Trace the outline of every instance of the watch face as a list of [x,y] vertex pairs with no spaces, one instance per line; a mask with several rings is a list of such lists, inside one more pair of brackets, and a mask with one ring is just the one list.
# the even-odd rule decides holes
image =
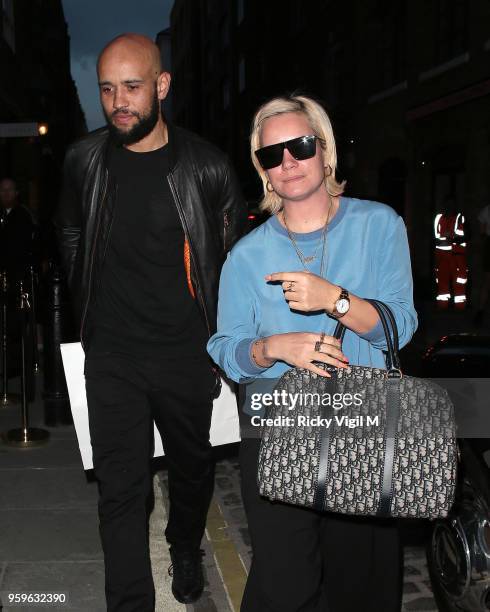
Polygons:
[[348,299],[342,298],[343,299],[339,299],[336,303],[336,307],[337,311],[341,314],[345,314],[349,309],[350,303]]

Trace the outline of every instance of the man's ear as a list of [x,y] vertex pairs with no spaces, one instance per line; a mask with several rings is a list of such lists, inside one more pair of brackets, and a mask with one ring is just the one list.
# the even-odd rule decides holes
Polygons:
[[159,100],[163,100],[167,97],[170,86],[171,80],[171,74],[168,72],[162,72],[159,76],[157,80],[157,94]]

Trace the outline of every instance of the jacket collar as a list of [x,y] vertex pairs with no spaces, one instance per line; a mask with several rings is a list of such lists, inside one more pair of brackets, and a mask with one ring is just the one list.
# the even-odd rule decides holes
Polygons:
[[[180,159],[180,145],[179,130],[173,123],[166,121],[168,138],[169,162],[169,171],[172,172]],[[100,129],[100,133],[104,136],[101,152],[103,162],[105,167],[107,167],[108,157],[108,153],[111,141],[109,131],[107,127],[105,127]]]

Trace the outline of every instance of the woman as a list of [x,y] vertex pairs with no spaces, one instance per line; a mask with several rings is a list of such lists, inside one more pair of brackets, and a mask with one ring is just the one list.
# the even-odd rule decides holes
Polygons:
[[[321,106],[305,96],[273,98],[256,112],[251,133],[251,159],[263,182],[264,198],[261,207],[273,214],[269,220],[239,241],[224,264],[220,283],[218,330],[208,343],[208,352],[232,379],[245,385],[247,397],[273,383],[290,367],[299,366],[325,376],[329,375],[313,363],[319,360],[343,369],[349,364],[385,367],[382,350],[386,348],[383,330],[376,311],[364,298],[377,298],[390,306],[395,316],[402,346],[409,342],[418,322],[413,305],[411,268],[405,227],[402,219],[388,205],[343,197],[344,184],[336,181],[336,149],[330,120]],[[395,612],[401,608],[401,550],[395,523],[318,512],[290,505],[270,502],[259,496],[256,479],[259,438],[242,434],[241,452],[242,490],[254,554],[242,604],[242,612],[328,611],[333,612]],[[342,346],[332,335],[338,318],[348,328]],[[250,415],[257,413],[245,402],[243,419],[250,433]],[[317,342],[321,342],[320,351],[314,351]]]

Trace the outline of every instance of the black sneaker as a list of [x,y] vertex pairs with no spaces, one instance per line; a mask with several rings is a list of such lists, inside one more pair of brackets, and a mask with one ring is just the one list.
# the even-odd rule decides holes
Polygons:
[[170,552],[172,563],[168,570],[169,575],[173,577],[172,584],[172,592],[176,600],[185,604],[191,603],[199,599],[203,591],[204,585],[204,581],[202,567],[202,558],[204,551],[200,549],[179,551],[171,547]]

